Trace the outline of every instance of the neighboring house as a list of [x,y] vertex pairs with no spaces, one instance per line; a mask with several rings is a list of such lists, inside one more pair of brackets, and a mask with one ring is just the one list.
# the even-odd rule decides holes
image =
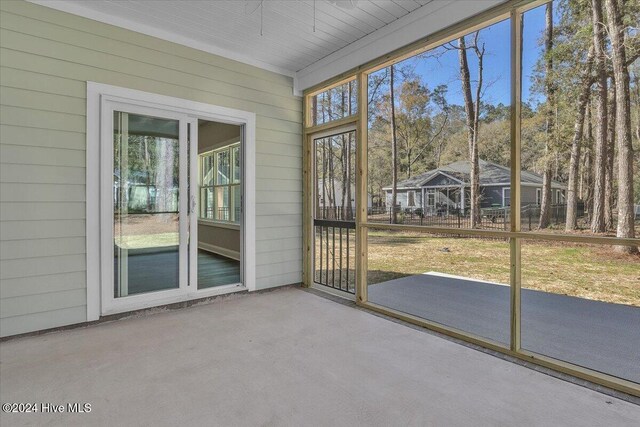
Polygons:
[[[453,210],[464,210],[470,207],[470,163],[466,161],[458,161],[423,173],[398,183],[397,190],[397,207],[413,209],[423,209],[426,215],[446,212]],[[510,206],[510,168],[483,160],[479,160],[480,174],[480,200],[481,208],[500,207]],[[541,175],[527,171],[521,171],[521,205],[539,205],[541,201],[542,185],[543,179]],[[553,204],[561,204],[565,202],[567,188],[565,184],[552,181],[553,194],[552,199]],[[391,207],[392,187],[384,187],[386,194],[386,205]]]

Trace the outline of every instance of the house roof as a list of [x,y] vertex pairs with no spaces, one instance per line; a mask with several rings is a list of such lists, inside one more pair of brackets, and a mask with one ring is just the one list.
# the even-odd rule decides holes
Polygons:
[[[399,182],[397,188],[402,189],[406,189],[428,187],[429,182],[439,175],[444,176],[459,182],[462,185],[469,185],[470,181],[470,162],[465,160],[461,160],[423,173]],[[491,162],[479,159],[480,178],[480,185],[485,186],[501,184],[509,185],[511,177],[510,172],[510,168]],[[521,184],[537,184],[542,185],[543,181],[542,176],[533,172],[523,170],[521,173]],[[552,186],[564,188],[565,185],[556,181],[552,181]],[[392,188],[389,186],[384,189]]]

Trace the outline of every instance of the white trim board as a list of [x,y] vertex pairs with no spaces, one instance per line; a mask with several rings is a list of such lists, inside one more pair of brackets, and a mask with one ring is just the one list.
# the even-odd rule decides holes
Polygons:
[[[101,181],[101,103],[106,99],[158,108],[191,117],[243,126],[244,144],[243,160],[244,174],[244,223],[242,236],[243,264],[243,285],[221,289],[202,290],[175,296],[158,301],[153,301],[146,306],[160,305],[245,289],[252,291],[256,289],[256,262],[255,243],[256,239],[255,208],[256,134],[256,118],[254,113],[125,88],[91,82],[87,82],[87,120],[86,183],[86,251],[87,273],[87,321],[97,320],[101,315],[108,314],[102,310],[101,291],[102,274],[101,227]],[[122,307],[121,311],[145,308],[145,303],[136,302],[133,296],[131,307]]]
[[240,231],[241,228],[239,224],[226,221],[221,221],[209,219],[198,218],[197,222],[199,226],[215,227],[233,230]]
[[[219,141],[219,142],[213,145],[209,145],[205,147],[203,147],[202,152],[198,145],[198,156],[202,155],[206,153],[222,149],[230,145],[237,144],[241,144],[241,136],[237,137],[233,137],[223,141]],[[213,148],[214,146],[219,144],[219,148]]]
[[202,249],[202,250],[216,254],[238,261],[240,260],[240,252],[231,250],[226,248],[202,242],[198,242],[198,249]]
[[[510,205],[505,205],[505,194],[506,190],[509,190],[510,192],[511,188],[509,187],[503,187],[502,190],[502,207],[510,207]],[[511,198],[511,197],[509,197],[509,201]],[[510,195],[511,196],[511,192]]]

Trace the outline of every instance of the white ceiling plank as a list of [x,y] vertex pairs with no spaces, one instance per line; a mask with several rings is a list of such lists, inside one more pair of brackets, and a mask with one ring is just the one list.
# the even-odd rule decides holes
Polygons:
[[[359,19],[351,14],[346,13],[346,9],[342,9],[324,1],[316,1],[316,15],[321,16],[323,20],[332,20],[343,23],[341,25],[352,26],[361,31],[365,35],[374,31],[378,28],[366,22]],[[304,2],[310,5],[313,5],[313,0],[304,0]]]
[[[366,33],[354,27],[346,25],[340,21],[329,19],[319,13],[316,13],[316,26],[332,33],[346,40],[350,43],[366,35]],[[301,17],[301,19],[310,20],[313,24],[313,6],[302,1],[286,1],[282,3],[282,13],[288,16],[293,15],[297,15]]]
[[[257,37],[253,37],[245,31],[235,37],[226,31],[220,31],[216,37],[212,37],[208,32],[212,26],[209,22],[201,22],[197,16],[192,16],[187,12],[178,13],[173,7],[172,2],[168,2],[162,7],[154,7],[152,12],[146,14],[140,7],[146,4],[147,6],[158,2],[140,1],[133,2],[117,2],[118,6],[121,8],[120,12],[126,16],[133,17],[139,20],[144,19],[152,21],[154,26],[162,26],[173,31],[180,31],[192,38],[207,43],[224,42],[224,45],[239,51],[245,50],[248,43],[255,49],[268,53],[275,64],[280,67],[296,67],[307,61],[322,58],[323,54],[313,55],[313,51],[300,46],[290,45],[287,53],[277,47],[275,43],[269,41],[267,35],[259,36],[259,20],[255,29],[251,25],[251,29],[257,32]],[[225,14],[229,19],[222,25],[228,28],[232,28],[234,22],[232,18]],[[293,56],[299,59],[292,61]]]
[[301,13],[291,8],[289,5],[300,5],[303,11],[308,8],[304,3],[296,2],[283,2],[278,4],[278,7],[274,7],[270,12],[275,15],[290,23],[295,23],[297,30],[305,32],[307,34],[312,34],[315,39],[331,45],[340,44],[348,44],[358,39],[357,37],[339,27],[331,25],[324,21],[316,20],[316,32],[313,31],[314,20],[313,19],[313,12],[311,9],[306,13]]
[[[323,51],[332,50],[328,46],[349,44],[351,42],[326,31],[317,31],[313,34],[313,20],[309,19],[306,21],[295,17],[295,14],[288,13],[281,3],[272,5],[270,3],[265,7],[264,16],[264,35],[273,36],[283,42],[289,41],[304,44],[307,49]],[[259,28],[259,22],[257,22],[256,30]]]
[[[308,28],[298,22],[287,19],[288,24],[281,28],[282,20],[277,18],[274,10],[265,10],[264,21],[264,29],[263,34],[257,42],[264,45],[263,48],[275,48],[282,43],[288,40],[299,53],[308,53],[314,56],[323,56],[330,52],[329,46],[336,44],[346,45],[348,43],[330,36],[328,37],[316,37],[312,32],[312,26],[310,23]],[[216,7],[218,12],[225,17],[219,25],[223,25],[231,32],[234,26],[241,25],[241,17],[235,16],[231,18],[226,14],[227,10],[224,2],[220,2]],[[233,38],[239,38],[245,41],[254,42],[253,36],[246,31],[240,31],[241,34],[233,33]],[[248,30],[257,32],[259,35],[260,27],[259,18]],[[202,9],[200,14],[196,13],[199,11],[193,11],[192,20],[202,19],[202,13],[207,12]],[[275,27],[277,31],[273,30]]]
[[372,33],[296,73],[296,90],[301,91],[370,61],[386,53],[407,45],[413,42],[491,8],[506,0],[438,0],[427,4],[377,31]]
[[392,0],[395,4],[402,8],[407,12],[410,12],[414,10],[419,7],[421,6],[413,0]]
[[504,0],[358,0],[353,8],[341,7],[327,0],[264,0],[262,13],[263,35],[260,34],[261,11],[260,0],[162,0],[27,0],[35,3],[191,47],[295,78],[297,88],[303,89],[370,60],[488,8]]
[[[390,2],[384,2],[386,5],[382,6],[373,1],[364,1],[358,4],[358,8],[364,11],[371,16],[372,16],[377,20],[385,25],[397,19],[397,17],[388,10],[393,3],[389,1]],[[380,24],[376,26],[380,29]]]
[[[277,33],[266,31],[267,26],[277,27],[280,23],[275,20],[266,12],[264,19],[265,30],[263,35],[259,36],[260,28],[259,15],[251,17],[253,22],[247,24],[242,21],[244,14],[227,8],[230,2],[213,2],[216,8],[215,12],[221,16],[216,25],[225,27],[223,31],[217,31],[220,36],[212,37],[209,32],[214,25],[201,15],[203,11],[186,8],[182,12],[175,2],[167,2],[166,9],[168,16],[185,15],[186,19],[182,19],[185,25],[190,24],[190,29],[197,27],[200,32],[206,35],[207,39],[213,41],[217,38],[224,37],[238,42],[255,43],[254,49],[271,50],[277,55],[278,33],[285,37],[295,37],[294,42],[288,47],[298,54],[308,58],[321,57],[326,54],[326,49],[323,53],[324,46],[316,41],[306,40],[297,33],[292,31],[289,26]],[[239,28],[243,26],[247,29],[234,32],[234,27]],[[251,33],[255,32],[258,36],[257,41]]]
[[345,9],[333,4],[330,4],[331,7],[349,15],[359,20],[367,23],[376,30],[387,24],[388,17],[384,16],[378,16],[378,15],[383,15],[373,4],[368,1],[359,1],[354,9]]
[[[127,16],[134,19],[143,19],[151,25],[175,31],[176,27],[185,26],[180,32],[192,39],[197,40],[203,43],[212,44],[211,38],[207,36],[206,29],[203,29],[200,24],[186,20],[184,17],[174,17],[172,24],[167,24],[166,20],[172,15],[167,14],[166,10],[156,10],[153,15],[149,14],[145,15],[143,12],[133,9],[127,10]],[[232,49],[238,51],[242,51],[243,47],[250,39],[242,40],[224,37],[220,37],[216,40],[220,42],[224,40],[224,44],[228,49]],[[276,51],[271,61],[278,66],[286,68],[293,66],[297,66],[297,63],[290,61],[289,55],[281,55]],[[120,7],[124,8],[126,7],[123,3]]]
[[379,8],[384,10],[388,14],[393,17],[393,20],[397,19],[407,14],[408,12],[407,10],[397,3],[393,1],[389,0],[370,0],[372,4]]

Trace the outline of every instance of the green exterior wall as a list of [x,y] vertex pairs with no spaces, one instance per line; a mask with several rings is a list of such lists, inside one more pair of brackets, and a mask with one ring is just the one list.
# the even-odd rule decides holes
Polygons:
[[0,1],[0,218],[1,222],[0,249],[0,335],[4,336],[67,325],[86,321],[85,213],[86,81],[92,81],[254,112],[257,116],[256,193],[256,277],[258,289],[300,282],[302,273],[302,99],[294,96],[291,78],[180,45],[23,1]]

